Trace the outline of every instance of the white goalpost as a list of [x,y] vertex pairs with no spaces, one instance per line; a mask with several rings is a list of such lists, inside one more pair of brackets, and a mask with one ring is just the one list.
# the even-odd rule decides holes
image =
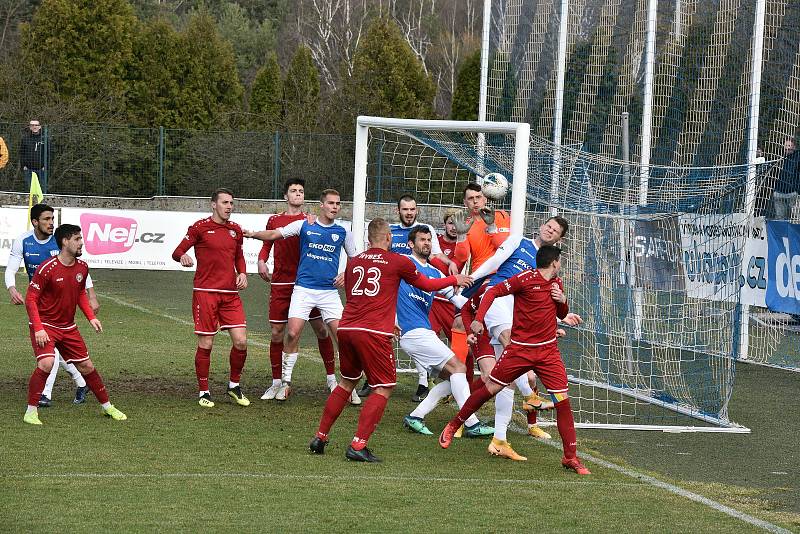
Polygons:
[[[627,191],[613,185],[622,171],[613,161],[589,157],[572,146],[556,146],[533,137],[527,123],[476,121],[444,121],[359,117],[357,123],[353,207],[353,233],[363,235],[366,222],[376,216],[393,217],[395,200],[407,192],[417,198],[420,221],[442,228],[442,216],[448,208],[463,208],[463,187],[485,173],[499,172],[511,180],[511,198],[495,202],[495,208],[511,210],[512,232],[531,237],[542,221],[555,212],[567,218],[571,226],[565,241],[566,252],[562,276],[569,293],[571,309],[584,317],[585,324],[571,331],[560,344],[570,382],[577,427],[672,431],[750,432],[728,419],[727,407],[732,389],[734,368],[724,345],[733,323],[727,300],[697,298],[696,288],[687,286],[674,249],[663,250],[663,265],[642,260],[634,282],[620,278],[620,249],[635,250],[631,229],[646,233],[668,248],[678,226],[695,222],[697,218],[679,218],[668,208],[655,203],[647,213],[626,211]],[[678,176],[651,188],[651,198],[669,197],[686,177]],[[739,181],[738,173],[724,170],[708,184],[716,190]],[[635,307],[640,307],[642,335],[635,337]],[[654,169],[658,176],[668,175],[673,169]],[[557,163],[559,172],[554,180],[553,169]]]

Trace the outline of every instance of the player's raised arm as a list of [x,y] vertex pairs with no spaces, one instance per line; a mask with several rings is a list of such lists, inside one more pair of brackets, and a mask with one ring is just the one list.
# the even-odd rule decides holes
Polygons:
[[273,241],[294,236],[300,235],[301,230],[305,221],[299,220],[291,223],[283,227],[272,230],[264,230],[256,232],[245,230],[244,233],[244,237],[262,240],[263,241]]
[[569,312],[569,308],[566,296],[563,291],[563,284],[560,279],[556,279],[551,287],[551,298],[556,302],[556,315],[558,319],[565,319]]
[[490,288],[483,296],[473,321],[483,323],[485,316],[495,299],[503,296],[510,295],[518,291],[521,287],[519,280],[520,275],[525,274],[524,272],[517,275],[513,276],[502,282]]
[[516,235],[506,239],[504,243],[498,248],[492,256],[472,273],[472,276],[477,279],[490,275],[496,272],[499,267],[511,256],[522,240],[522,235]]
[[409,284],[425,291],[436,291],[449,286],[457,285],[461,287],[467,287],[473,283],[472,277],[460,274],[456,275],[452,275],[444,278],[432,279],[418,272],[412,261],[404,257],[405,263],[399,272],[399,276]]

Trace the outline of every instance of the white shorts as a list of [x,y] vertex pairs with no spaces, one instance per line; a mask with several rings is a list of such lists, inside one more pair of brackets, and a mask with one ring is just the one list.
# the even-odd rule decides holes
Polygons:
[[288,318],[297,318],[308,321],[310,316],[311,310],[316,307],[321,313],[323,320],[327,323],[334,320],[340,320],[342,316],[343,306],[337,289],[325,290],[304,288],[296,285],[293,290],[288,313]]
[[506,295],[495,299],[486,314],[484,320],[490,337],[493,343],[499,343],[499,336],[503,331],[511,329],[513,319],[514,295]]
[[408,354],[416,364],[423,366],[430,375],[436,377],[444,367],[447,361],[454,356],[453,352],[432,330],[424,328],[417,328],[403,334],[399,342],[400,348]]

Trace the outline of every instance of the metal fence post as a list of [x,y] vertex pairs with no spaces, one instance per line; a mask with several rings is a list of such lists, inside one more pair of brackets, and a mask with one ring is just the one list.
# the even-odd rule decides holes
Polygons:
[[281,167],[280,163],[281,149],[281,136],[279,131],[274,132],[273,165],[273,198],[279,198],[278,193],[278,185],[280,178]]
[[377,155],[376,156],[376,185],[377,195],[376,202],[382,202],[382,170],[383,148],[383,141],[376,144]]
[[165,145],[165,131],[163,126],[159,126],[158,155],[158,173],[157,196],[164,196],[164,167]]

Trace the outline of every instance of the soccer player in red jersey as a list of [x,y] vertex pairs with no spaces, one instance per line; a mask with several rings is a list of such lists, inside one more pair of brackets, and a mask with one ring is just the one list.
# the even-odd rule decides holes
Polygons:
[[563,451],[562,466],[587,476],[590,472],[577,457],[574,421],[568,394],[567,374],[558,349],[556,317],[564,319],[569,311],[561,279],[557,276],[561,265],[561,249],[551,245],[539,247],[536,257],[537,269],[524,271],[511,277],[488,290],[482,300],[471,328],[472,335],[477,336],[483,332],[485,315],[495,298],[514,294],[514,311],[510,343],[492,370],[485,385],[472,394],[457,415],[445,427],[440,436],[439,441],[441,447],[448,448],[457,430],[467,418],[502,389],[530,370],[534,370],[550,394],[555,404],[557,427],[562,440]]
[[[299,237],[296,236],[276,241],[265,241],[258,256],[258,269],[260,277],[270,284],[269,319],[271,329],[270,358],[272,373],[272,383],[261,397],[262,400],[286,400],[289,387],[282,385],[290,382],[284,374],[282,367],[287,358],[284,348],[284,340],[289,309],[300,258]],[[292,222],[305,219],[309,216],[303,212],[305,179],[293,178],[286,181],[284,197],[288,203],[285,212],[270,217],[266,226],[267,231],[286,226]],[[336,386],[335,367],[335,353],[332,339],[322,319],[321,312],[316,308],[311,311],[309,321],[317,337],[319,351],[325,366],[328,387],[331,391]],[[274,265],[272,274],[268,273],[267,260],[272,251]]]
[[[447,299],[440,295],[436,294],[429,316],[431,323],[432,330],[438,334],[444,334],[448,340],[452,343],[452,331],[456,313],[455,306]],[[453,219],[454,212],[450,211],[444,214],[443,220],[445,232],[437,236],[442,254],[448,257],[455,265],[456,272],[460,272],[464,265],[454,260],[457,236]],[[448,272],[446,265],[436,258],[431,258],[430,263],[443,272]],[[463,363],[466,354],[456,354]]]
[[228,330],[233,344],[230,353],[230,378],[227,391],[239,406],[247,406],[251,403],[243,394],[239,383],[247,355],[247,342],[245,313],[238,292],[247,287],[246,266],[242,247],[243,233],[239,225],[229,220],[234,206],[234,195],[229,189],[220,188],[213,192],[211,199],[212,215],[196,222],[189,228],[185,237],[172,254],[172,258],[185,267],[193,267],[194,261],[187,251],[194,246],[197,262],[197,268],[194,278],[192,306],[195,330],[198,340],[195,358],[195,367],[198,383],[200,406],[210,408],[214,406],[211,396],[208,382],[211,352],[215,335],[221,330]]
[[373,392],[365,402],[360,414],[356,433],[346,452],[346,457],[353,461],[380,462],[365,445],[381,419],[387,402],[396,384],[396,368],[392,342],[394,330],[398,291],[401,280],[426,291],[435,291],[451,285],[468,286],[472,279],[461,274],[435,280],[420,274],[409,258],[389,251],[393,239],[388,224],[383,218],[375,218],[368,225],[369,250],[349,259],[344,278],[347,300],[338,330],[338,338],[340,353],[340,381],[327,400],[317,432],[309,446],[312,453],[323,454],[330,430],[348,401],[363,372]]
[[30,322],[30,336],[37,362],[37,366],[29,381],[27,410],[22,421],[29,424],[41,425],[38,415],[38,402],[46,381],[54,363],[55,349],[59,351],[64,361],[75,365],[102,406],[104,413],[116,420],[126,420],[127,416],[111,404],[104,384],[89,356],[87,348],[74,320],[76,306],[80,308],[96,332],[102,332],[102,325],[95,316],[88,299],[85,288],[89,265],[77,258],[82,254],[83,243],[80,226],[64,224],[55,229],[55,240],[60,250],[59,254],[41,263],[30,282],[25,302]]

